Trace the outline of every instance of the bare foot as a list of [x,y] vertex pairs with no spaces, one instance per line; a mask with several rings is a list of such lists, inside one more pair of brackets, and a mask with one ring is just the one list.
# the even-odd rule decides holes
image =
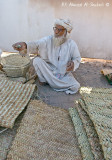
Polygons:
[[47,85],[47,83],[45,82],[40,82],[39,80],[39,84],[43,86]]

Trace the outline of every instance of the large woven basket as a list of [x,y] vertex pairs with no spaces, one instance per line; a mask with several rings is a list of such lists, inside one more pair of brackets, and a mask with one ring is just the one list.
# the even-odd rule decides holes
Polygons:
[[30,59],[26,57],[22,57],[21,55],[15,54],[15,55],[13,54],[6,57],[3,57],[1,61],[2,66],[3,64],[3,69],[5,72],[7,76],[12,77],[25,77],[27,72],[28,72],[30,65]]

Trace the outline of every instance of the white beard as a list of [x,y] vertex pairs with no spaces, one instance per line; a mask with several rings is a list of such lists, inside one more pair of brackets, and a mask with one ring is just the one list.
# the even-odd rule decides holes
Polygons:
[[53,36],[53,43],[55,47],[57,47],[64,43],[68,38],[67,34],[65,37],[65,33],[63,36],[59,37],[57,37]]

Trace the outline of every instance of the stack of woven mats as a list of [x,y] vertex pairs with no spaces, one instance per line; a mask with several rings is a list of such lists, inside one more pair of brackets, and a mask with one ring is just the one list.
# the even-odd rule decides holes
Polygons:
[[83,158],[85,160],[101,160],[105,159],[108,160],[112,160],[112,89],[91,88],[83,87],[80,91],[82,98],[77,103],[75,108],[70,108],[69,111],[75,127],[76,133]]
[[[10,81],[4,78],[1,78],[0,81],[0,160],[4,160],[4,156],[5,158],[8,150],[8,146],[10,142],[11,138],[10,139],[10,134],[11,130],[7,130],[9,131],[9,135],[8,132],[4,135],[6,135],[6,139],[4,136],[3,130],[4,131],[8,129],[8,128],[12,128],[16,119],[26,106],[30,100],[31,97],[35,88],[35,85],[29,84],[24,84],[17,82]],[[12,134],[13,132],[15,130],[12,130]]]
[[37,100],[32,100],[28,106],[19,128],[16,135],[9,152],[7,156],[7,160],[83,160],[112,160],[112,89],[100,89],[83,87],[80,91],[82,95],[82,99],[81,99],[75,104],[74,108],[70,108],[69,112],[65,110],[60,108],[56,108],[49,106],[41,101]]
[[28,103],[34,91],[35,87],[35,85],[29,84],[24,84],[17,82],[10,81],[5,79],[1,79],[3,80],[0,80],[0,126],[8,128],[12,128],[14,124],[15,120],[18,116],[21,113]]

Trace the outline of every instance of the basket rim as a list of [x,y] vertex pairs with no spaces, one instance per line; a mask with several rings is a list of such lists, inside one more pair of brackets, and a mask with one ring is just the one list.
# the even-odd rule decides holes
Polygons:
[[7,60],[7,56],[8,57],[13,55],[14,56],[22,56],[18,54],[17,55],[13,54],[10,55],[6,56],[6,57],[2,57],[1,59],[1,63],[5,69],[6,68],[8,67],[11,68],[20,68],[25,66],[30,65],[30,59],[26,58],[28,57],[23,57],[27,60],[25,64],[19,66],[15,65],[12,65],[4,64],[3,59],[5,59],[6,58]]
[[24,65],[18,66],[5,65],[3,65],[3,68],[14,69],[18,68],[16,69],[23,68],[24,68],[30,65],[30,62]]

